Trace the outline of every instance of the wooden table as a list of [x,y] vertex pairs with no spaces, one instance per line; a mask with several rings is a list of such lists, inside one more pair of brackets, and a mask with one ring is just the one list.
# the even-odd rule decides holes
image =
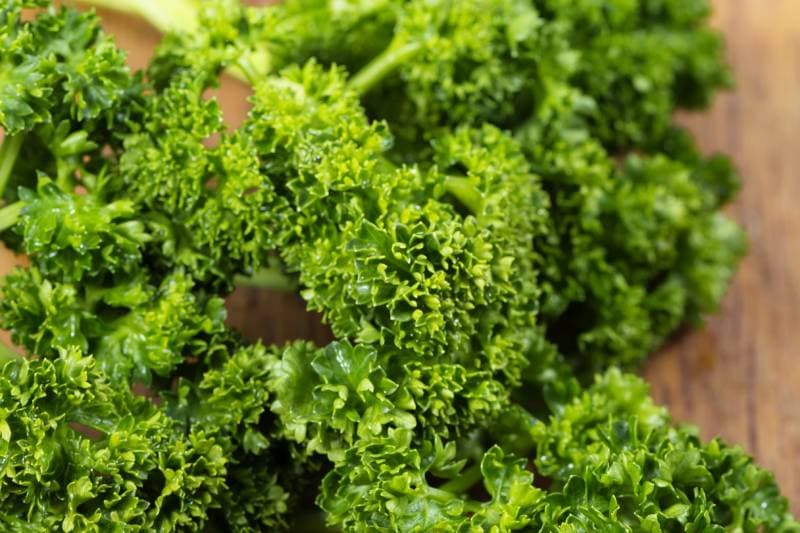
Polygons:
[[[737,90],[719,97],[713,109],[701,115],[679,117],[698,135],[703,150],[732,153],[744,177],[744,189],[729,212],[745,226],[750,237],[750,254],[743,263],[718,315],[710,318],[706,327],[683,335],[653,357],[644,370],[656,399],[670,407],[676,420],[698,425],[704,438],[718,436],[741,445],[764,466],[774,471],[796,514],[800,515],[800,361],[794,358],[800,356],[800,268],[792,263],[800,260],[800,20],[800,0],[715,0],[714,24],[728,35],[728,58],[737,76]],[[278,342],[300,337],[326,341],[330,335],[317,316],[307,314],[299,297],[241,289],[229,298],[230,321],[249,337]],[[131,64],[143,66],[158,37],[146,24],[103,14],[109,29],[117,35],[119,44],[131,52]],[[228,80],[220,91],[227,120],[233,124],[240,122],[246,110],[242,101],[248,90]],[[0,264],[7,268],[12,260],[7,253],[0,257]]]

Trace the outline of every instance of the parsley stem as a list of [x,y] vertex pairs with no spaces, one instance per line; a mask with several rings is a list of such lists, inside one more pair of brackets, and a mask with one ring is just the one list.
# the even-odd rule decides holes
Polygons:
[[19,201],[0,208],[0,232],[7,230],[14,225],[17,221],[24,205],[23,201]]
[[480,191],[477,189],[469,178],[465,177],[448,176],[445,181],[445,189],[452,195],[476,216],[481,213],[483,201]]
[[190,0],[81,0],[81,2],[112,10],[136,15],[146,20],[162,33],[173,31],[192,31],[197,30],[199,6]]
[[389,74],[398,68],[419,52],[422,48],[422,44],[418,41],[399,46],[390,46],[375,58],[351,78],[349,83],[349,87],[356,92],[360,94],[365,94]]
[[446,491],[442,490],[439,488],[428,487],[426,491],[427,495],[431,498],[442,503],[450,502],[459,498],[463,503],[464,509],[468,511],[475,512],[479,510],[482,505],[478,502],[463,498],[459,495]]
[[16,135],[6,136],[0,147],[0,196],[4,194],[5,190],[13,168],[18,156],[23,142],[24,134],[18,134]]
[[224,72],[250,86],[254,86],[269,75],[273,68],[271,55],[266,48],[254,48],[240,55],[238,60],[226,68]]
[[470,488],[482,478],[482,472],[480,467],[480,463],[476,463],[462,472],[456,477],[438,487],[438,489],[444,491],[455,494],[462,494]]
[[[198,31],[200,6],[198,1],[183,0],[80,0],[80,2],[123,13],[131,14],[141,17],[162,33],[176,32],[183,33]],[[266,49],[256,48],[242,54],[240,58],[226,69],[226,73],[243,82],[253,86],[259,79],[269,74],[271,67],[271,60],[270,55]]]
[[434,499],[444,503],[458,498],[462,500],[466,510],[476,512],[480,507],[480,503],[465,498],[463,494],[482,478],[482,473],[479,462],[465,470],[455,478],[443,484],[437,488],[431,487],[427,488],[428,495]]
[[18,359],[20,355],[9,347],[6,343],[0,341],[0,365],[10,361]]
[[298,287],[297,281],[284,273],[278,266],[271,266],[255,273],[251,276],[237,276],[234,283],[238,286],[266,289],[281,292],[295,292]]
[[301,531],[311,533],[333,533],[339,530],[335,528],[329,527],[326,523],[326,518],[324,513],[320,512],[311,511],[303,513],[296,519],[293,525],[295,531]]

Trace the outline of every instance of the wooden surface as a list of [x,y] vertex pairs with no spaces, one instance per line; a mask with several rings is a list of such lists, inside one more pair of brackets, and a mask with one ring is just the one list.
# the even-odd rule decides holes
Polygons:
[[[703,114],[679,118],[697,134],[704,151],[724,151],[734,157],[744,177],[744,190],[729,212],[746,227],[750,240],[750,253],[740,269],[718,315],[710,318],[706,327],[683,335],[652,358],[644,371],[658,401],[667,405],[677,420],[698,425],[704,438],[719,436],[742,446],[775,473],[796,514],[800,514],[800,299],[800,245],[800,0],[715,0],[714,25],[727,33],[728,57],[737,77],[736,91],[719,97],[713,109]],[[329,334],[317,317],[306,313],[299,297],[239,289],[228,301],[232,324],[242,329],[248,337],[276,341],[300,337],[327,340]],[[131,51],[131,64],[143,65],[158,35],[144,24],[108,16],[108,26],[123,47]],[[245,89],[234,82],[226,82],[221,92],[227,120],[233,124],[239,123],[245,111]],[[0,264],[9,265],[10,257],[0,256]]]

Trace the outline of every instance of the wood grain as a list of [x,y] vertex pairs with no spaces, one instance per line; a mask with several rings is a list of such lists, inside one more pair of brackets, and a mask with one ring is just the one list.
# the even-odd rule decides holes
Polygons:
[[[745,226],[750,237],[750,253],[742,265],[718,315],[710,318],[705,328],[685,334],[655,355],[644,370],[658,401],[667,405],[677,420],[698,425],[704,438],[718,436],[741,445],[764,466],[774,471],[796,514],[800,514],[800,365],[797,360],[800,343],[800,271],[795,262],[800,262],[800,65],[800,0],[716,0],[713,24],[725,32],[728,40],[728,57],[737,77],[736,91],[720,96],[710,112],[678,118],[695,132],[704,151],[724,151],[734,157],[744,177],[744,188],[729,212]],[[324,343],[331,335],[318,316],[306,313],[302,301],[295,295],[282,295],[240,288],[228,300],[231,322],[249,337],[278,342],[293,338],[311,338]],[[158,37],[146,24],[103,13],[109,29],[116,34],[119,44],[131,52],[131,64],[144,65]],[[228,123],[239,124],[245,112],[247,89],[228,79],[219,92]],[[7,270],[12,260],[7,253],[0,257],[1,270]]]

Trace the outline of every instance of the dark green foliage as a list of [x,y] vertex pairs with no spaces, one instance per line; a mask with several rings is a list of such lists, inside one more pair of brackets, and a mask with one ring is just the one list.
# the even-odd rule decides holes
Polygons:
[[[123,55],[110,40],[102,36],[95,17],[72,10],[52,10],[39,16],[31,23],[21,21],[20,3],[12,1],[0,8],[0,38],[3,51],[0,71],[3,84],[0,100],[0,124],[9,136],[42,123],[49,122],[57,123],[66,117],[80,122],[92,119],[110,108],[121,98],[128,74]],[[45,4],[45,2],[23,2],[22,5]]]
[[[159,27],[187,28],[165,37],[147,71],[132,75],[95,15],[50,7],[23,21],[22,8],[49,6],[49,2],[6,0],[0,4],[0,176],[2,240],[29,259],[3,279],[0,322],[29,356],[21,359],[0,346],[0,524],[9,531],[266,531],[321,528],[308,508],[315,496],[329,523],[352,531],[798,531],[772,478],[737,448],[700,440],[653,404],[642,381],[613,367],[632,368],[684,322],[696,323],[717,307],[744,249],[743,234],[719,210],[737,192],[738,178],[726,157],[702,157],[688,134],[670,125],[675,107],[700,107],[728,80],[719,36],[706,28],[707,4],[702,0],[334,0],[290,0],[276,7],[246,7],[236,0],[183,3],[158,15]],[[240,279],[282,278],[331,324],[337,340],[322,348],[301,340],[279,348],[248,344],[225,325],[224,298]],[[242,127],[231,131],[209,92],[225,71],[252,85],[251,112]]]
[[310,308],[321,310],[338,335],[424,357],[444,358],[466,366],[504,374],[516,381],[533,337],[539,335],[534,326],[537,296],[532,235],[544,229],[547,202],[515,141],[497,129],[463,130],[439,139],[435,145],[438,168],[394,167],[381,156],[390,143],[382,123],[368,124],[353,93],[347,91],[339,69],[324,70],[312,62],[301,69],[292,67],[279,78],[259,85],[245,130],[252,134],[264,165],[263,172],[273,180],[276,190],[286,191],[290,208],[281,250],[288,269],[299,273]]
[[222,299],[192,292],[194,285],[191,279],[179,271],[167,277],[156,287],[140,277],[131,278],[110,287],[51,281],[36,267],[14,269],[4,281],[0,312],[3,327],[11,330],[13,340],[41,357],[55,357],[61,348],[75,346],[92,353],[98,361],[98,366],[113,381],[139,381],[150,384],[153,374],[167,377],[187,358],[201,358],[207,362],[227,352],[231,335],[225,330],[224,321],[226,315]]
[[159,240],[158,256],[163,268],[186,267],[195,279],[208,284],[230,286],[234,274],[251,273],[267,264],[268,252],[278,244],[285,219],[282,213],[283,199],[277,196],[273,184],[260,173],[258,153],[251,137],[240,132],[228,134],[223,126],[221,112],[216,101],[205,99],[202,94],[206,86],[202,77],[195,73],[182,73],[149,102],[137,132],[125,137],[117,177],[106,189],[114,188],[114,194],[132,198],[147,215]]
[[631,156],[616,170],[606,161],[583,173],[593,181],[556,189],[551,183],[559,174],[552,170],[553,179],[544,181],[553,198],[553,228],[558,244],[551,254],[562,254],[566,268],[544,271],[555,295],[543,305],[546,311],[552,310],[552,318],[548,318],[548,336],[579,366],[587,365],[593,371],[603,369],[608,362],[594,359],[599,354],[623,364],[634,363],[659,344],[684,321],[695,321],[701,315],[715,310],[720,298],[713,297],[732,275],[732,268],[744,252],[744,238],[737,226],[715,211],[730,179],[730,169],[722,159],[698,160],[695,167],[659,156],[646,158]]
[[[484,424],[495,416],[508,399],[503,386],[492,379],[488,372],[470,371],[459,365],[451,364],[424,365],[411,362],[400,366],[397,355],[392,360],[368,347],[336,342],[322,349],[316,349],[308,343],[302,342],[287,346],[274,368],[269,387],[276,399],[270,408],[280,417],[287,438],[303,443],[307,451],[323,453],[336,461],[358,440],[368,440],[394,429],[416,430],[418,434],[455,436]],[[388,378],[385,368],[399,367],[394,381]]]
[[96,276],[101,270],[113,274],[130,274],[137,270],[142,259],[142,249],[151,238],[144,223],[138,219],[135,204],[128,200],[121,200],[110,203],[100,203],[96,197],[71,194],[63,191],[49,179],[41,177],[39,181],[37,192],[21,189],[20,200],[24,203],[17,228],[21,235],[24,250],[45,276],[60,278],[67,282],[78,282],[85,276]]
[[478,1],[473,2],[412,0],[404,5],[395,28],[393,41],[377,61],[390,61],[393,69],[380,79],[367,78],[362,70],[354,80],[356,88],[365,90],[365,106],[371,115],[389,120],[394,133],[402,144],[428,138],[441,127],[481,124],[487,121],[502,126],[515,125],[526,118],[526,114],[541,105],[552,79],[560,79],[569,66],[570,57],[555,27],[546,25],[530,2],[524,0]]
[[[680,324],[716,307],[713,299],[702,295],[703,305],[689,301],[690,273],[676,271],[698,260],[689,241],[705,240],[710,253],[703,269],[725,285],[743,248],[740,236],[705,230],[715,211],[736,189],[737,178],[723,158],[702,159],[690,143],[669,127],[673,108],[690,104],[673,95],[675,80],[696,80],[694,95],[709,93],[728,79],[719,49],[693,45],[696,39],[718,39],[701,25],[709,12],[704,2],[682,2],[678,5],[634,0],[604,4],[557,2],[404,2],[384,10],[387,18],[379,23],[372,12],[352,5],[352,28],[329,22],[324,31],[293,32],[296,49],[332,61],[357,69],[350,83],[371,116],[387,121],[395,141],[391,150],[378,146],[378,139],[358,143],[369,151],[356,156],[349,147],[343,153],[370,164],[348,172],[345,166],[332,167],[347,176],[375,174],[368,179],[394,191],[402,183],[438,179],[429,172],[400,177],[388,175],[380,158],[437,165],[446,178],[462,162],[442,161],[435,148],[444,128],[489,122],[514,129],[528,162],[521,174],[539,173],[550,202],[538,195],[527,202],[535,212],[539,204],[550,213],[548,218],[529,211],[519,222],[532,227],[539,282],[533,309],[541,310],[547,326],[545,334],[582,372],[605,368],[609,361],[635,364]],[[369,262],[358,261],[360,282],[348,282],[351,257],[340,268],[342,243],[328,235],[314,245],[312,264],[298,268],[312,307],[324,311],[337,334],[386,341],[391,329],[381,325],[416,311],[426,322],[413,321],[415,331],[440,327],[439,312],[427,313],[423,304],[412,302],[402,315],[391,309],[384,319],[378,314],[384,302],[369,297],[369,323],[363,324],[363,315],[338,316],[350,306],[347,291],[370,284],[379,295],[402,294],[377,287],[387,279],[385,273],[369,275]],[[326,40],[364,38],[391,19],[394,23],[393,41],[384,48],[376,44],[367,65],[319,52]],[[357,243],[354,253],[382,257],[392,242],[400,237],[404,250],[419,246],[402,235],[384,236],[374,213],[364,214],[372,223],[345,241]],[[287,25],[298,24],[303,12],[320,26],[322,13],[333,21],[342,19],[341,6],[323,2],[304,12],[303,2],[289,2],[272,15]],[[654,155],[652,162],[647,158],[639,178],[628,168],[617,169],[616,154],[605,151],[638,146]],[[639,252],[621,250],[613,241],[626,241],[631,236],[654,254],[650,266],[639,265]],[[286,99],[269,91],[257,99],[270,109],[256,119],[270,123],[283,106],[269,104]],[[297,94],[313,94],[327,83],[321,73],[314,76],[306,66],[304,87],[315,87],[293,95],[294,105],[303,105]],[[662,202],[665,193],[676,210],[671,223],[655,210],[625,211]],[[664,259],[649,243],[649,226],[665,234],[655,245],[672,250],[673,257]],[[414,218],[421,234],[438,234],[423,218]],[[661,149],[683,164],[658,164]],[[349,111],[347,123],[367,126],[357,111]],[[523,194],[538,184],[522,188],[507,178],[508,189]],[[707,72],[683,73],[689,63],[703,65]],[[659,194],[641,181],[659,182],[668,179]],[[324,265],[325,282],[310,277],[318,265]],[[303,195],[321,187],[304,178]],[[344,90],[340,81],[328,87],[328,95]],[[327,54],[352,50],[329,45]],[[335,159],[328,159],[324,171],[328,177]],[[426,261],[434,254],[418,247]],[[354,105],[339,97],[336,106]],[[331,131],[317,123],[315,133]],[[338,131],[337,142],[352,133]],[[610,61],[607,54],[619,54],[619,61]],[[606,41],[621,49],[609,52]],[[368,242],[382,238],[382,248]],[[327,220],[343,216],[329,211]],[[454,207],[464,210],[463,197]],[[295,121],[283,127],[304,127]],[[631,226],[620,234],[620,223]],[[615,220],[627,216],[633,224]],[[302,114],[293,108],[291,119]],[[298,153],[312,154],[307,146]],[[318,194],[329,194],[327,185]],[[264,43],[271,50],[273,38]],[[426,210],[434,206],[418,202]]]
[[[513,456],[494,446],[487,449],[478,463],[466,469],[455,447],[433,440],[413,448],[407,431],[395,430],[382,439],[366,441],[346,455],[345,459],[326,477],[319,502],[335,521],[354,531],[368,531],[378,528],[401,531],[598,531],[797,531],[800,527],[788,513],[786,500],[779,495],[772,475],[756,466],[739,448],[731,448],[717,440],[702,444],[691,428],[673,427],[667,413],[649,400],[647,386],[637,378],[613,370],[597,377],[595,384],[566,404],[549,421],[519,420],[515,432],[527,433],[536,450],[534,461]],[[479,482],[485,495],[477,500],[464,491]],[[534,478],[543,479],[546,490],[533,485]]]
[[612,370],[597,378],[592,387],[568,404],[545,425],[532,428],[536,446],[536,471],[552,480],[547,500],[553,503],[545,509],[540,522],[546,530],[548,523],[570,524],[580,529],[602,528],[610,521],[618,524],[619,531],[755,531],[761,528],[768,531],[796,531],[798,526],[787,513],[787,502],[779,495],[771,474],[758,468],[739,448],[730,448],[718,440],[702,443],[691,428],[673,427],[665,410],[654,405],[648,397],[648,388],[640,379]]
[[[10,531],[62,530],[67,531],[106,531],[124,526],[129,531],[150,531],[197,530],[206,520],[207,508],[219,506],[219,497],[223,490],[226,459],[222,448],[202,431],[183,434],[175,422],[157,409],[146,399],[109,383],[95,367],[93,358],[81,355],[77,350],[62,351],[54,360],[16,361],[6,364],[0,376],[0,401],[2,416],[0,432],[3,460],[0,522]],[[94,432],[89,437],[80,432],[81,426]]]
[[227,459],[226,492],[221,496],[223,513],[227,524],[234,531],[268,530],[287,527],[286,513],[289,507],[289,492],[285,487],[301,484],[295,477],[305,475],[303,464],[282,463],[276,450],[276,417],[270,411],[271,393],[267,386],[277,357],[258,344],[245,348],[240,348],[221,365],[204,373],[197,382],[185,379],[178,384],[176,393],[167,395],[167,412],[183,424],[188,431],[203,431],[219,443]]
[[[118,137],[126,118],[137,113],[137,96],[141,89],[140,78],[131,76],[125,62],[125,56],[101,30],[94,15],[51,6],[29,21],[22,21],[22,7],[45,6],[50,2],[9,0],[0,6],[0,124],[5,136],[0,151],[3,161],[0,167],[0,195],[9,203],[18,200],[18,186],[36,190],[39,173],[49,175],[61,186],[73,186],[79,183],[90,188],[106,163],[100,157],[103,147],[110,150],[119,145]],[[4,235],[3,240],[16,249],[20,242],[12,235]]]
[[269,56],[273,67],[280,67],[293,63],[303,63],[313,56],[324,64],[335,63],[355,72],[388,46],[401,8],[405,0],[348,1],[335,4],[327,0],[296,0],[277,4],[274,8],[262,11],[266,29],[260,37],[269,43]]
[[638,146],[650,147],[663,136],[670,125],[672,112],[675,107],[697,108],[707,106],[716,90],[731,85],[730,75],[722,60],[722,41],[720,35],[703,26],[710,12],[707,0],[611,0],[603,3],[590,0],[537,0],[533,1],[547,17],[565,26],[567,39],[579,54],[577,66],[571,77],[571,82],[596,102],[586,114],[591,133],[611,149],[626,149]]

